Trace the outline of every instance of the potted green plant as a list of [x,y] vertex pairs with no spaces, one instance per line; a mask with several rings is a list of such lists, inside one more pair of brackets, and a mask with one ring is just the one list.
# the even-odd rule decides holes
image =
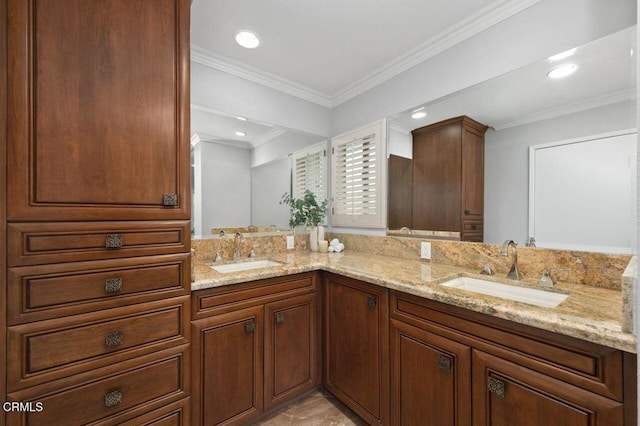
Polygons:
[[292,228],[303,225],[310,229],[310,247],[312,251],[318,251],[318,241],[324,239],[324,228],[319,225],[325,218],[328,203],[326,199],[319,204],[315,195],[310,190],[306,190],[302,198],[294,198],[288,193],[283,194],[280,203],[290,206],[291,217],[289,223]]

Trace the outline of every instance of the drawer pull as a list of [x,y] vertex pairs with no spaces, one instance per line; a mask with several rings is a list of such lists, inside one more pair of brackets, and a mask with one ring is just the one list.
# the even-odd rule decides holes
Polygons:
[[488,377],[488,388],[489,392],[493,393],[500,397],[504,398],[505,396],[505,384],[503,381],[496,379],[492,377]]
[[256,327],[255,320],[252,319],[252,320],[245,324],[245,331],[248,333],[252,333],[254,332]]
[[106,236],[105,247],[108,248],[115,248],[113,249],[121,248],[123,244],[122,235],[120,234],[107,234]]
[[376,307],[377,305],[377,299],[376,297],[372,295],[368,295],[367,298],[367,305],[370,307]]
[[162,205],[165,206],[177,206],[178,204],[178,199],[177,194],[173,193],[165,193],[164,195],[163,193],[163,198]]
[[108,332],[105,338],[105,343],[106,347],[115,347],[121,345],[123,337],[123,333],[120,331],[118,331],[114,332]]
[[109,408],[112,407],[119,405],[122,402],[123,396],[122,392],[118,390],[107,393],[105,396],[105,406]]
[[285,317],[284,313],[278,312],[275,316],[275,320],[276,324],[280,324],[284,322],[285,321]]
[[106,279],[105,282],[105,293],[110,294],[114,294],[120,292],[122,288],[122,278],[112,278],[110,279]]
[[438,367],[443,370],[447,372],[451,372],[451,358],[448,357],[444,355],[440,354],[439,356],[438,354]]
[[470,210],[468,209],[467,209],[464,211],[465,215],[469,215],[470,214]]

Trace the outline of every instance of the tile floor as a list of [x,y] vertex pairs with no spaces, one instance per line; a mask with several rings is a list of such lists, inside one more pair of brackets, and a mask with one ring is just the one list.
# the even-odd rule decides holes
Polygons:
[[294,402],[254,424],[261,426],[331,426],[364,426],[368,424],[362,420],[333,396],[323,391],[319,390],[311,393]]

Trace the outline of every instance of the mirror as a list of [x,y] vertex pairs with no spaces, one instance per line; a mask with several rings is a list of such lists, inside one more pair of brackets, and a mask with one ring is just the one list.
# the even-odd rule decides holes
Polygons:
[[[636,88],[635,27],[631,27],[563,53],[570,55],[562,59],[547,58],[424,105],[420,105],[390,117],[389,153],[395,156],[391,161],[399,161],[412,155],[412,130],[451,118],[465,115],[489,127],[485,135],[484,172],[484,241],[488,243],[501,243],[508,238],[523,243],[532,235],[529,223],[537,211],[529,200],[529,147],[563,141],[575,142],[614,132],[633,133],[636,127]],[[629,168],[625,175],[631,188],[621,191],[620,208],[633,210],[633,215],[627,215],[627,240],[619,243],[617,248],[607,246],[607,250],[631,253],[635,245],[635,147],[633,143],[634,152],[629,153]],[[574,215],[570,223],[555,225],[575,228],[577,234],[591,234],[594,226],[608,226],[592,222],[582,225],[578,224],[581,215]],[[573,75],[557,79],[547,77],[548,71],[567,63],[577,64],[577,69]],[[597,244],[574,242],[546,246],[581,249],[598,248]],[[419,119],[411,118],[412,113],[420,108],[427,115]],[[603,172],[600,181],[606,189],[608,174]],[[596,175],[602,166],[596,161],[591,170]],[[572,188],[581,188],[580,182],[576,182]],[[398,187],[397,191],[407,191],[407,187]]]
[[288,129],[269,123],[258,122],[247,117],[239,117],[192,104],[191,113],[191,130],[192,220],[193,236],[216,235],[223,229],[226,233],[243,232],[277,232],[289,229],[289,208],[278,203],[285,192],[291,192],[291,162],[290,155],[294,152],[324,140],[325,138]]

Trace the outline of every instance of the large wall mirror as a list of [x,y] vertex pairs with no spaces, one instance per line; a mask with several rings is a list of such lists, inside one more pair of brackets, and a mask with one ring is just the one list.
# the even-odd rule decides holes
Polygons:
[[279,203],[283,194],[291,192],[291,154],[324,140],[321,136],[290,130],[271,123],[257,122],[249,117],[233,115],[192,104],[191,112],[192,202],[192,226],[194,235],[201,236],[216,234],[221,230],[236,230],[246,232],[265,232],[289,229],[289,207]]
[[[524,242],[530,237],[536,238],[539,246],[613,252],[631,253],[636,246],[636,99],[636,27],[631,27],[562,53],[565,57],[544,59],[425,105],[420,105],[391,117],[389,149],[393,162],[412,156],[412,130],[453,117],[466,115],[489,127],[485,135],[484,182],[484,242],[501,244],[506,238]],[[530,198],[530,181],[537,167],[550,167],[562,170],[544,182],[544,193]],[[553,79],[548,77],[549,71],[565,64],[574,64],[577,68],[573,74],[563,78]],[[530,148],[570,145],[572,151],[547,149],[539,161],[530,162]],[[586,141],[626,134],[626,142],[605,139],[595,156]],[[403,191],[410,192],[411,188],[401,187],[389,188],[390,197]],[[419,109],[427,115],[415,120],[410,116]],[[549,170],[540,169],[536,176],[549,176]],[[546,229],[566,230],[549,234]],[[536,236],[535,221],[546,226],[539,225]],[[612,209],[623,213],[612,216]],[[546,157],[561,159],[554,163]],[[595,238],[596,229],[601,237]]]

